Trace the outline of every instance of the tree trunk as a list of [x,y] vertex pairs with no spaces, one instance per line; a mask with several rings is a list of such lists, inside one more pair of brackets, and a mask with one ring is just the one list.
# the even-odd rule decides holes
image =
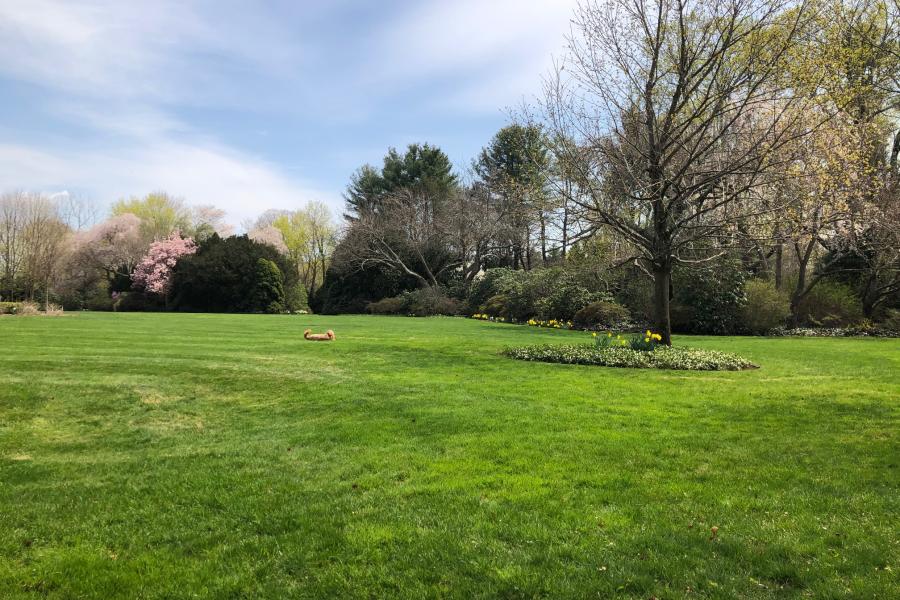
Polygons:
[[547,260],[546,247],[546,225],[545,218],[543,213],[541,213],[540,220],[540,236],[542,265],[546,265]]
[[775,288],[781,291],[783,284],[783,244],[779,242],[776,246],[775,266],[774,269]]
[[802,263],[799,266],[797,284],[791,298],[790,306],[792,327],[797,329],[800,325],[799,305],[803,298],[806,285],[806,265]]
[[662,336],[662,343],[671,346],[670,296],[671,272],[671,266],[664,265],[655,267],[653,272],[654,282],[654,320],[655,324],[654,331]]
[[525,266],[525,270],[531,271],[531,259],[530,248],[531,242],[530,237],[530,233],[526,231],[525,240],[525,244],[522,250],[524,254],[523,263]]

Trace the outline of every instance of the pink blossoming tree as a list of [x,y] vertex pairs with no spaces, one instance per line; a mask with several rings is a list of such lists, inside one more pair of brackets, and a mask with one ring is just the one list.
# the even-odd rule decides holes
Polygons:
[[166,296],[169,290],[174,268],[180,257],[195,254],[197,247],[192,238],[182,238],[179,233],[174,233],[169,238],[152,243],[147,253],[135,268],[131,278],[135,288],[146,292]]

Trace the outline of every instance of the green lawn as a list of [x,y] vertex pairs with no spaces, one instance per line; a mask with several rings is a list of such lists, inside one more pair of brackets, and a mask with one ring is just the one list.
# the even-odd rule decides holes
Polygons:
[[[741,373],[628,370],[518,362],[497,355],[505,345],[586,339],[586,334],[445,318],[352,317],[85,313],[63,317],[0,317],[0,597],[100,598],[121,597],[370,597],[635,598],[900,597],[900,341],[867,339],[678,338],[675,343],[738,352],[762,367]],[[306,326],[337,331],[336,343],[305,343],[300,334]]]

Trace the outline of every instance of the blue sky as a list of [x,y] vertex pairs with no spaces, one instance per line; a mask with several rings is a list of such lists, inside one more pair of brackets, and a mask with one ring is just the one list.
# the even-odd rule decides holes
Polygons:
[[365,163],[379,164],[386,148],[418,141],[440,145],[461,169],[507,120],[508,109],[539,93],[541,78],[564,47],[574,0],[473,0],[401,2],[326,1],[0,0],[0,88],[4,110],[0,111],[0,191],[15,189],[74,193],[107,204],[119,198],[163,189],[193,204],[214,204],[226,209],[235,224],[268,208],[294,208],[310,200],[326,201],[339,213],[342,192],[353,169]]

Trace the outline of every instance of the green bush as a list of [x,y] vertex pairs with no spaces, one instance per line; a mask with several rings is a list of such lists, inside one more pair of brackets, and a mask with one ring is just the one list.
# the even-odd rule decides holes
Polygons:
[[620,329],[630,321],[630,313],[627,308],[614,301],[597,301],[589,304],[575,313],[573,319],[573,323],[576,327],[588,329]]
[[468,298],[470,312],[480,312],[513,320],[525,321],[531,318],[570,321],[576,312],[592,302],[608,298],[584,283],[577,274],[558,267],[518,271],[504,268],[488,270],[481,279],[474,283]]
[[405,314],[406,306],[406,302],[404,298],[398,296],[394,297],[385,298],[375,302],[370,302],[367,306],[367,311],[372,314],[383,315],[396,315]]
[[797,315],[802,324],[815,327],[838,328],[853,326],[862,322],[864,318],[861,301],[850,286],[832,281],[822,281],[811,289],[809,293],[801,300],[797,308]]
[[493,268],[487,270],[470,285],[467,297],[467,313],[478,313],[491,297],[499,294],[499,290],[501,286],[501,280],[509,274],[515,273],[512,269],[504,268]]
[[653,321],[654,315],[653,298],[654,294],[653,281],[647,274],[635,267],[627,266],[610,274],[610,283],[614,300],[629,309],[631,321],[643,324],[647,324]]
[[507,317],[507,311],[508,299],[506,295],[502,294],[497,294],[487,299],[479,311],[492,317]]
[[744,288],[744,293],[746,301],[742,308],[742,319],[744,329],[750,334],[763,335],[776,328],[783,326],[790,316],[790,302],[788,296],[781,291],[776,289],[773,283],[767,280],[756,279],[746,282]]
[[18,302],[0,302],[0,314],[17,314],[21,309],[22,303]]
[[214,234],[200,244],[196,253],[179,259],[174,269],[169,306],[175,310],[221,312],[283,312],[285,308],[285,290],[297,284],[299,276],[295,267],[273,247],[250,239],[245,235],[222,238]]
[[674,297],[670,306],[672,326],[673,330],[686,333],[725,335],[741,331],[742,312],[744,301],[744,285],[745,271],[739,260],[729,259],[721,259],[701,266],[677,268],[673,276]]
[[83,308],[93,311],[112,311],[114,307],[114,302],[105,286],[99,286],[90,290],[84,301]]
[[548,296],[539,301],[538,305],[542,316],[547,316],[565,321],[571,321],[577,312],[600,298],[599,294],[591,291],[579,284],[564,280],[561,285],[553,286]]
[[900,310],[896,309],[888,309],[885,313],[885,317],[881,324],[882,328],[891,331],[900,332]]
[[738,370],[756,368],[751,362],[735,354],[723,352],[682,347],[671,347],[661,346],[651,351],[637,351],[627,347],[615,347],[601,348],[588,344],[576,344],[574,345],[539,345],[505,349],[504,354],[512,358],[531,361],[630,368],[650,368],[680,370]]
[[284,307],[286,311],[291,313],[304,312],[308,313],[310,310],[307,293],[303,283],[299,281],[291,285],[285,285],[284,296]]
[[262,313],[276,314],[284,311],[284,276],[276,263],[265,258],[258,258],[255,276],[255,282],[252,294],[251,306]]
[[147,299],[144,293],[140,292],[124,292],[118,293],[113,301],[113,310],[119,312],[134,312],[145,311],[147,308]]
[[424,288],[406,292],[401,295],[406,303],[406,313],[413,316],[430,316],[441,315],[452,316],[461,314],[463,308],[462,303],[447,296],[441,288]]
[[464,304],[447,296],[443,289],[437,288],[424,288],[405,292],[395,297],[386,298],[368,304],[367,311],[373,314],[400,314],[419,317],[440,315],[453,316],[461,314]]

